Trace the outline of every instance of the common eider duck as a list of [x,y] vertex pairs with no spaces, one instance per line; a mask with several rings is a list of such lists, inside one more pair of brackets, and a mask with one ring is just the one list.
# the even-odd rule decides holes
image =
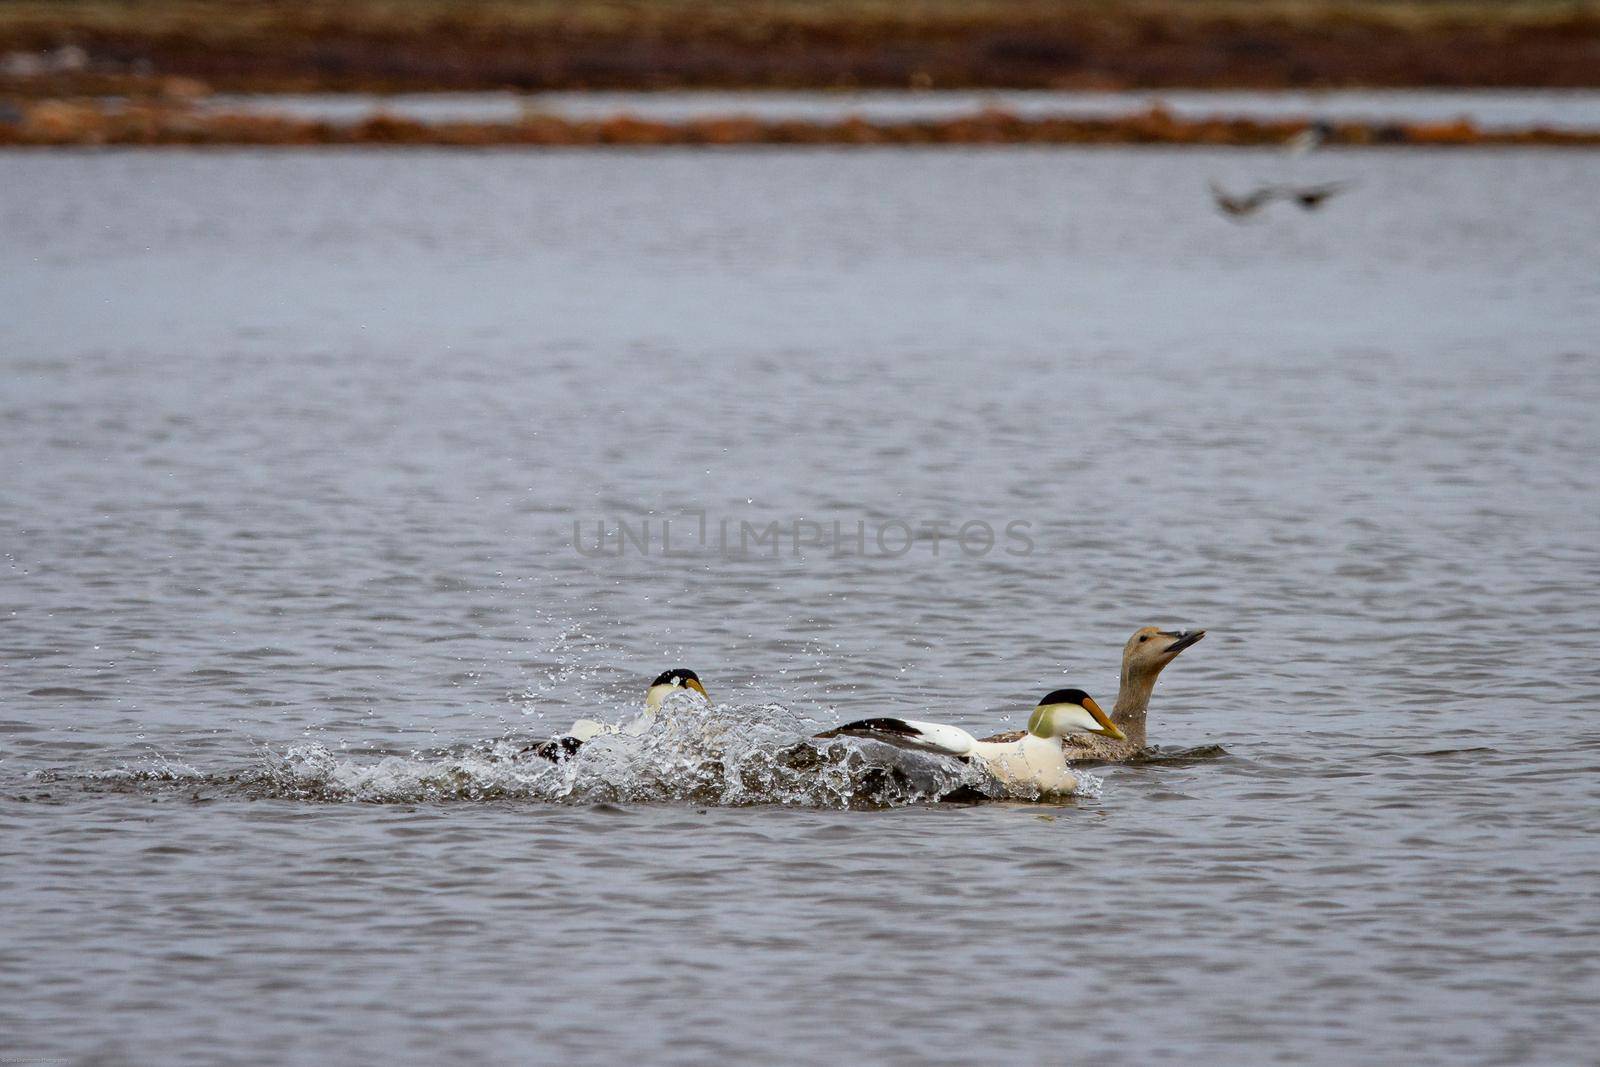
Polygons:
[[843,736],[866,738],[912,750],[940,754],[978,763],[1005,785],[1036,789],[1040,794],[1067,794],[1076,790],[1079,781],[1070,768],[1062,739],[1069,735],[1096,735],[1120,740],[1125,736],[1089,695],[1080,689],[1060,689],[1047,694],[1034,709],[1026,731],[1016,740],[980,741],[967,731],[948,725],[894,718],[875,718],[856,721],[817,735],[820,740]]
[[690,690],[709,702],[709,697],[697,674],[692,670],[679,668],[662,672],[647,689],[644,707],[639,715],[630,722],[620,725],[604,723],[591,719],[578,719],[566,734],[536,743],[522,751],[558,762],[576,753],[586,741],[604,734],[641,735],[649,729],[664,701],[672,694]]

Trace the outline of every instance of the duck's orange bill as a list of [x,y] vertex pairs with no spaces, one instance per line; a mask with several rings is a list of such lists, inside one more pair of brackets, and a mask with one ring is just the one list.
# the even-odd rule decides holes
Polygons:
[[1093,698],[1087,696],[1083,703],[1084,707],[1102,728],[1102,733],[1106,736],[1119,740],[1126,740],[1125,736],[1121,731],[1110,719]]

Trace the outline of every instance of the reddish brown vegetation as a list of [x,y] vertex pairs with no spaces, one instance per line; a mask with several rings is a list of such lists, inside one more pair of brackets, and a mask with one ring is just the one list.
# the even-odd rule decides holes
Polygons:
[[[20,107],[15,122],[0,122],[0,145],[298,145],[575,146],[1120,144],[1279,145],[1304,127],[1298,122],[1247,120],[1182,120],[1161,109],[1122,118],[1060,118],[1026,119],[997,110],[965,117],[907,123],[872,123],[856,118],[833,122],[775,121],[733,118],[664,123],[623,116],[602,120],[569,120],[535,115],[515,123],[427,123],[381,115],[351,126],[283,117],[204,114],[182,106],[142,103],[111,112],[92,102],[49,101]],[[1431,145],[1454,146],[1526,144],[1600,147],[1600,133],[1541,130],[1485,133],[1465,120],[1447,124],[1341,124],[1332,129],[1327,143],[1346,145]]]

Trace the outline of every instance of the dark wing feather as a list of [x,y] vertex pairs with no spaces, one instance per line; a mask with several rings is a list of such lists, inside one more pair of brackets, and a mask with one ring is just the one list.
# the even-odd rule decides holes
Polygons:
[[840,736],[856,736],[877,737],[884,735],[905,738],[917,738],[922,736],[920,731],[904,720],[892,718],[871,718],[848,723],[829,731],[815,735],[819,738],[828,738]]
[[865,738],[902,748],[922,752],[930,752],[963,759],[969,758],[973,738],[964,731],[939,724],[923,723],[893,718],[874,718],[855,721],[817,735],[821,739],[848,736]]

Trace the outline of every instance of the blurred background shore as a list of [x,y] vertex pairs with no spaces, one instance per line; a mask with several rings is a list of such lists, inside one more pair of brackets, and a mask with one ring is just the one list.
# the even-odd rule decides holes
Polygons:
[[[1537,0],[1485,3],[1448,0],[1003,0],[890,3],[790,0],[726,5],[697,0],[443,2],[439,0],[158,0],[24,0],[0,5],[0,145],[159,144],[299,144],[580,145],[1130,143],[1253,145],[1280,143],[1317,125],[1320,142],[1351,145],[1600,144],[1600,121],[1590,116],[1600,81],[1600,2]],[[1389,106],[1368,98],[1339,117],[1325,106],[1324,94],[1355,91],[1459,93],[1459,106]],[[1311,94],[1295,109],[1221,96],[1173,108],[1163,95],[1181,91]],[[1525,111],[1522,122],[1484,122],[1474,113],[1473,94],[1495,107]],[[726,95],[709,105],[662,111],[657,100],[707,91]],[[888,94],[923,103],[888,113],[869,98]],[[1504,93],[1546,92],[1534,108]],[[767,106],[784,94],[800,94],[798,107]],[[574,106],[573,98],[608,99],[606,107]]]
[[175,77],[227,92],[293,92],[740,88],[1022,88],[1037,89],[1397,87],[1600,87],[1600,5],[1591,2],[1414,0],[914,0],[905,3],[779,0],[737,4],[690,0],[590,0],[578,3],[525,0],[450,3],[443,0],[155,0],[25,0],[0,5],[0,89],[22,95],[151,91]]

